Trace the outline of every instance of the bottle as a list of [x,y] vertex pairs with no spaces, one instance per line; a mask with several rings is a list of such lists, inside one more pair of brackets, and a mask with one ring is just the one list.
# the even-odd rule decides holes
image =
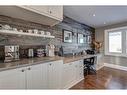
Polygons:
[[59,56],[63,56],[64,55],[63,52],[63,48],[62,45],[59,49]]

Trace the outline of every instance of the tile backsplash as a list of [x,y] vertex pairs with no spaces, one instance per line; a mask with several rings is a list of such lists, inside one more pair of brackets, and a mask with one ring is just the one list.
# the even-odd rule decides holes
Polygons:
[[63,46],[64,49],[66,53],[70,53],[75,51],[76,52],[80,51],[84,49],[91,48],[92,44],[79,44],[75,41],[74,43],[64,43],[63,40],[63,36],[62,29],[66,29],[71,31],[73,32],[86,34],[87,33],[92,36],[92,39],[94,39],[94,28],[92,28],[86,25],[81,24],[67,17],[64,17],[64,21],[59,24],[55,26],[51,27],[40,24],[27,21],[26,21],[19,19],[9,17],[1,15],[0,16],[0,24],[6,24],[11,25],[9,26],[19,29],[17,30],[23,29],[21,30],[35,29],[47,31],[51,33],[51,35],[55,36],[55,38],[54,39],[46,38],[33,37],[25,36],[19,36],[3,34],[0,34],[0,45],[13,45],[28,46],[32,46],[30,45],[35,46],[42,45],[53,44],[57,47]]

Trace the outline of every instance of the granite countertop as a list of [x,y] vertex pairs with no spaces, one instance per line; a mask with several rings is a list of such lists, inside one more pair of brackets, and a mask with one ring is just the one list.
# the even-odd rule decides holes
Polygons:
[[97,56],[96,54],[94,55],[80,55],[76,56],[64,57],[64,59],[63,59],[65,64],[71,62],[79,60],[88,58],[92,57]]
[[62,57],[54,56],[56,57],[45,57],[35,58],[23,59],[13,62],[4,63],[0,63],[0,71],[2,71],[12,69],[23,67],[28,66],[39,64],[50,62],[60,60],[62,60]]
[[0,71],[2,71],[12,69],[23,67],[34,65],[38,64],[42,64],[45,63],[59,60],[63,60],[64,64],[68,64],[67,63],[79,60],[92,57],[94,56],[98,56],[96,55],[80,55],[76,56],[64,57],[55,56],[53,57],[44,57],[36,58],[22,59],[18,61],[6,63],[0,63]]

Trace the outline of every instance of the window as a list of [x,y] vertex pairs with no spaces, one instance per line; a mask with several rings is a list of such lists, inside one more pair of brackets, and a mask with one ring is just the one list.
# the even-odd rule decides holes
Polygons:
[[109,52],[122,53],[122,38],[121,40],[122,36],[122,33],[120,32],[112,32],[110,33],[109,34]]
[[121,56],[126,56],[127,58],[127,27],[120,27],[122,28],[118,28],[105,30],[105,55]]

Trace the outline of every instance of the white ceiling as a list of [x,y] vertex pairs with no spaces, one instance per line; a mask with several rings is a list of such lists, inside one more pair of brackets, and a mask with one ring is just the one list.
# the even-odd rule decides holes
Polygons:
[[[91,26],[95,28],[97,28],[109,25],[123,22],[127,21],[127,6],[64,6],[64,15],[65,15],[75,20],[85,24]],[[92,15],[96,14],[95,15],[95,16]]]

